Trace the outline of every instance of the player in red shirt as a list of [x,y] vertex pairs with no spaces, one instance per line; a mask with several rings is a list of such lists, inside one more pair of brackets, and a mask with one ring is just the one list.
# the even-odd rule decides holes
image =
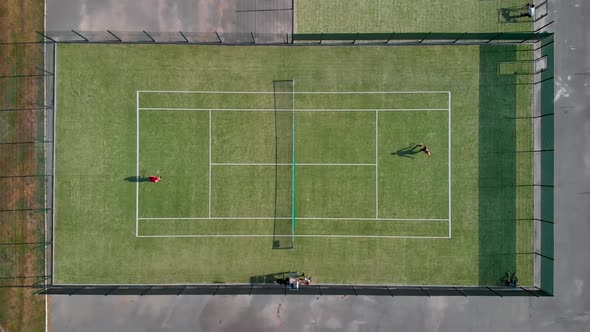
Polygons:
[[150,181],[150,182],[155,183],[159,182],[161,179],[161,177],[159,176],[150,176],[148,177]]

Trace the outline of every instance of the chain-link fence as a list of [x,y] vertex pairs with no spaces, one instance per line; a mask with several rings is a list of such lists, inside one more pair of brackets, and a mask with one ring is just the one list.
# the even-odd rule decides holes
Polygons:
[[221,285],[178,285],[164,286],[160,285],[148,286],[130,286],[120,285],[90,286],[70,285],[52,286],[39,292],[43,294],[78,295],[197,295],[291,295],[326,296],[342,295],[357,296],[464,296],[488,296],[503,297],[534,296],[538,297],[551,295],[536,287],[518,287],[514,288],[500,287],[443,287],[425,286],[421,287],[401,286],[367,285],[320,285],[302,286],[295,290],[283,285],[269,284],[243,284]]
[[[381,295],[385,296],[412,295],[437,296],[547,296],[553,293],[554,254],[553,237],[554,154],[553,133],[554,118],[553,101],[553,34],[544,32],[536,33],[511,33],[383,34],[275,34],[268,38],[254,32],[241,34],[178,32],[124,32],[107,30],[100,32],[83,32],[79,31],[42,33],[48,43],[38,43],[33,47],[43,48],[46,57],[29,66],[28,72],[7,74],[2,79],[11,79],[15,87],[29,80],[35,81],[34,85],[44,86],[45,93],[38,105],[2,104],[3,112],[37,112],[46,129],[21,143],[30,144],[44,163],[42,171],[18,173],[25,175],[35,175],[29,181],[37,181],[44,189],[40,205],[25,208],[21,211],[13,205],[11,211],[1,211],[4,219],[12,220],[12,227],[22,227],[22,220],[36,220],[38,228],[43,228],[43,238],[29,242],[19,242],[20,237],[16,231],[4,238],[10,249],[2,251],[2,277],[18,285],[45,285],[44,294],[91,294],[110,295],[129,294],[140,295],[163,294],[298,294],[321,295]],[[521,68],[534,68],[525,73],[518,73],[521,65],[516,61],[508,67],[498,66],[500,71],[505,69],[516,75],[518,84],[533,86],[535,102],[534,113],[530,119],[534,124],[535,147],[534,156],[534,217],[531,221],[535,227],[534,252],[526,254],[534,256],[535,270],[534,287],[421,287],[334,285],[316,285],[303,288],[295,292],[278,285],[270,284],[164,286],[129,286],[119,285],[89,286],[52,285],[52,245],[54,176],[55,96],[56,44],[60,42],[93,43],[153,43],[259,45],[271,44],[300,45],[353,45],[448,44],[461,45],[534,44],[534,58]],[[47,271],[41,271],[29,276],[16,273],[19,257],[24,252],[34,252],[46,259]]]
[[433,32],[417,33],[400,33],[393,32],[389,33],[317,33],[293,34],[293,43],[303,45],[310,44],[331,45],[356,44],[360,45],[373,44],[381,45],[432,44],[469,44],[474,45],[532,43],[547,37],[551,33],[541,32],[537,33],[533,32],[512,32],[490,33],[437,33]]
[[53,182],[52,172],[45,167],[51,163],[47,158],[46,152],[53,149],[53,136],[45,136],[45,124],[46,116],[51,113],[53,101],[45,99],[45,91],[52,91],[53,72],[46,69],[53,65],[45,63],[44,54],[53,52],[54,45],[41,42],[25,42],[21,43],[4,43],[0,45],[4,63],[0,75],[0,89],[5,97],[0,99],[0,189],[0,266],[0,287],[24,287],[43,286],[47,279],[46,262],[47,248],[51,247],[51,241],[47,232],[47,226],[51,224],[52,209],[47,204],[46,198],[51,199],[46,190]]
[[535,74],[535,112],[534,116],[535,138],[535,182],[536,186],[535,195],[535,266],[537,273],[535,283],[547,292],[552,294],[554,290],[554,166],[555,162],[554,141],[554,43],[553,34],[540,42],[535,51],[536,65],[543,69]]
[[314,45],[414,45],[418,44],[429,45],[444,44],[467,45],[535,43],[551,35],[551,33],[543,32],[513,32],[491,33],[373,33],[300,33],[294,34],[289,31],[278,33],[261,32],[244,30],[240,32],[189,32],[185,31],[171,32],[131,31],[116,31],[112,30],[98,31],[49,31],[41,34],[51,42],[104,43],[164,43],[187,44],[229,44],[234,45],[244,44],[256,45],[279,44]]

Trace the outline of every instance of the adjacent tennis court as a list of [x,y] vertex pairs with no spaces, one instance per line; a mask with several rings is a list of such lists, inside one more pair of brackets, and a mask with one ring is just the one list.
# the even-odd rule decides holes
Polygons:
[[[500,72],[500,65],[530,66],[531,46],[271,47],[218,46],[59,44],[57,54],[56,201],[54,239],[54,283],[59,284],[162,284],[228,282],[246,282],[284,271],[304,271],[323,283],[361,283],[453,285],[493,284],[508,271],[518,271],[521,285],[533,284],[533,256],[518,254],[532,251],[532,224],[522,221],[532,215],[532,187],[518,185],[532,182],[532,147],[532,121],[520,120],[532,113],[532,91],[517,74]],[[156,184],[146,179],[154,174],[163,178]],[[421,151],[420,143],[427,146],[432,156]]]

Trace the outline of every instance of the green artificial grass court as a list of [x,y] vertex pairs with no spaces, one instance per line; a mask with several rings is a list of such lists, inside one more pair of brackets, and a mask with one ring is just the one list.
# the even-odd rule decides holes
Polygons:
[[528,1],[520,0],[454,0],[438,1],[424,0],[402,1],[360,0],[326,0],[322,1],[304,0],[295,1],[297,10],[295,30],[299,33],[324,33],[345,32],[349,33],[390,32],[492,32],[520,32],[533,30],[533,18],[519,17]]
[[[522,285],[533,284],[533,271],[532,252],[532,187],[516,185],[532,183],[532,154],[516,152],[532,150],[532,122],[516,119],[532,114],[532,92],[526,75],[500,73],[499,66],[528,62],[533,56],[529,46],[296,47],[240,47],[156,45],[58,45],[56,203],[54,279],[56,284],[83,283],[99,284],[248,282],[255,277],[289,270],[309,273],[319,283],[336,283],[460,285],[494,285],[509,271],[518,273]],[[296,217],[296,250],[272,250],[276,196],[289,198],[291,165],[275,166],[277,134],[292,128],[277,128],[273,93],[177,93],[173,91],[272,92],[273,81],[295,78]],[[139,176],[158,174],[163,178],[160,183],[136,182],[139,119]],[[433,157],[407,150],[423,141],[432,149]],[[370,91],[422,91],[411,94],[344,93]],[[449,127],[449,94],[452,118]],[[449,164],[449,134],[452,140]]]

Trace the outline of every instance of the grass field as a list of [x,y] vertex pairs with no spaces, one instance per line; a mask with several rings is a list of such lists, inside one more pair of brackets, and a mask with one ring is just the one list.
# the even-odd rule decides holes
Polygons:
[[[532,283],[532,221],[532,146],[532,121],[521,118],[532,114],[532,90],[528,82],[532,56],[529,46],[315,47],[236,47],[152,45],[58,45],[58,69],[55,256],[54,279],[56,283],[167,283],[248,282],[256,277],[289,270],[305,271],[321,283],[371,283],[464,285],[495,284],[508,271],[518,271],[522,285]],[[296,251],[272,249],[276,222],[277,197],[291,197],[293,164],[277,165],[278,138],[291,137],[295,133]],[[277,114],[292,114],[290,110],[274,111],[273,81],[295,78],[295,121],[277,125]],[[432,158],[406,149],[424,141],[434,154]],[[135,180],[153,173],[164,177],[158,185]],[[290,224],[290,214],[279,215],[278,222]],[[504,72],[498,68],[514,65],[516,72]]]
[[44,2],[36,0],[9,0],[0,2],[0,78],[0,331],[45,331],[45,297],[37,294],[37,289],[29,288],[45,274],[44,247],[39,245],[45,242],[44,183],[43,134],[44,110],[37,107],[43,104],[43,78],[35,67],[43,68],[43,45],[22,43],[37,41],[39,36],[34,31],[43,31],[44,15]]
[[527,1],[521,0],[459,0],[433,1],[426,0],[404,1],[358,0],[326,0],[322,1],[304,0],[297,0],[296,5],[296,32],[303,33],[364,32],[485,32],[532,31],[532,19],[527,17],[518,17]]

